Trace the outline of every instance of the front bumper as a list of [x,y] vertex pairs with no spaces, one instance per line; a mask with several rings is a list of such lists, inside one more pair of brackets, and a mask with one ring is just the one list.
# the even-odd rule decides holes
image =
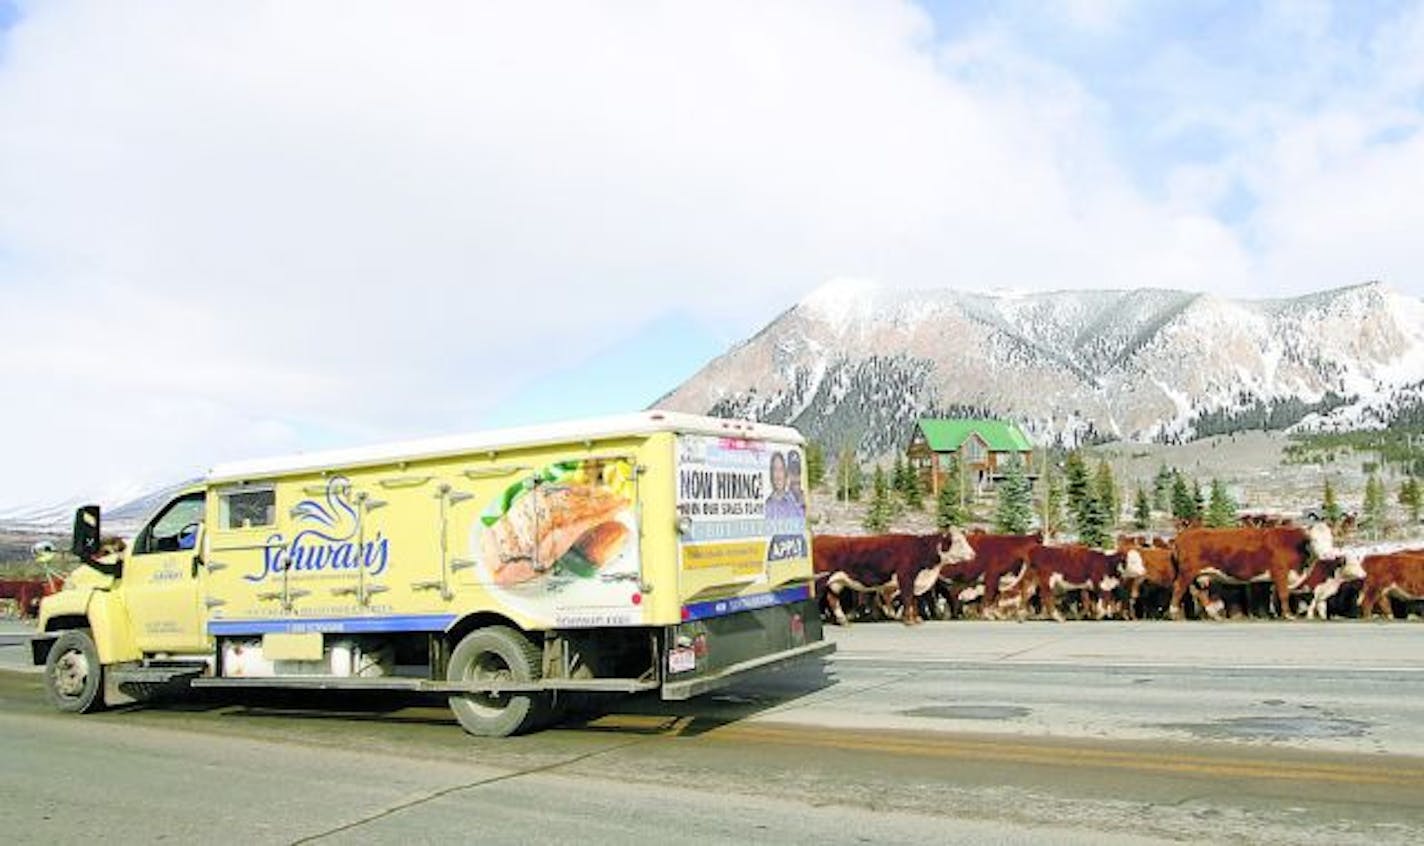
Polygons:
[[30,636],[29,643],[32,654],[32,663],[37,666],[45,665],[54,642],[58,639],[60,632],[46,632]]

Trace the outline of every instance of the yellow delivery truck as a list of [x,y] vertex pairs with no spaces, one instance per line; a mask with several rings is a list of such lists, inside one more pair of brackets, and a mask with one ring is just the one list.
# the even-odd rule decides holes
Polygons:
[[43,600],[33,652],[52,702],[62,710],[87,713],[121,697],[138,698],[181,686],[406,691],[446,695],[462,726],[473,734],[504,736],[546,724],[570,693],[659,691],[664,699],[687,699],[752,670],[828,653],[815,603],[806,514],[803,439],[792,428],[652,411],[635,415],[228,464],[166,502],[123,547],[102,536],[99,508],[87,505],[76,513],[74,547],[83,562],[60,592]]

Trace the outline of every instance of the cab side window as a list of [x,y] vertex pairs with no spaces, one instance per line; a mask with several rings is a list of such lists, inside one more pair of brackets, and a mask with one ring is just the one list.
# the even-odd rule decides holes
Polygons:
[[202,523],[205,511],[205,497],[200,493],[190,495],[174,501],[147,526],[141,532],[135,544],[135,554],[147,554],[169,552],[190,549],[195,546],[197,537],[197,526]]
[[240,530],[275,526],[275,489],[268,487],[262,488],[238,488],[220,492],[218,526],[228,530]]

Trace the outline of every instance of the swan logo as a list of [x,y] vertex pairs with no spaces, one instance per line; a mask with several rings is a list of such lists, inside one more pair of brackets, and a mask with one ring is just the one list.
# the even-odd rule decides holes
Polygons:
[[356,536],[359,522],[357,507],[351,503],[351,483],[343,476],[329,480],[323,502],[316,499],[302,500],[292,511],[298,530],[288,543],[281,532],[268,536],[261,572],[242,576],[247,582],[258,583],[283,572],[352,571],[364,567],[372,577],[385,572],[389,562],[389,541],[380,531],[360,544]]

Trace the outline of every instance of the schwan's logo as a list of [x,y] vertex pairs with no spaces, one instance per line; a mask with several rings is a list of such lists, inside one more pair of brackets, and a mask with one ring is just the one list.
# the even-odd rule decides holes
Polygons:
[[379,575],[387,568],[389,557],[389,540],[378,531],[357,548],[358,511],[350,498],[351,493],[349,480],[344,477],[334,477],[328,483],[324,503],[313,499],[306,499],[297,504],[292,511],[298,531],[288,544],[282,533],[274,533],[267,539],[262,570],[258,574],[242,576],[248,582],[262,582],[270,575],[279,575],[283,570],[283,553],[285,547],[292,571],[343,571],[365,567],[371,576]]

